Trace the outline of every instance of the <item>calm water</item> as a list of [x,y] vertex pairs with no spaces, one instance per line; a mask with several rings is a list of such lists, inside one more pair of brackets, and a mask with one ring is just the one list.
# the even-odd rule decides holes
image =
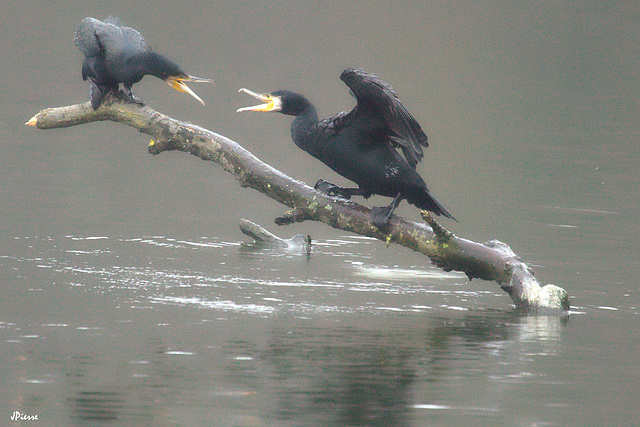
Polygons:
[[[107,5],[64,1],[53,12],[47,2],[4,4],[0,10],[3,84],[0,100],[0,193],[0,425],[213,425],[230,426],[383,425],[632,425],[640,423],[640,283],[640,129],[638,124],[640,91],[640,10],[635,2],[400,2],[369,2],[366,8],[335,2],[260,1],[198,4],[114,2]],[[520,314],[498,285],[436,270],[420,254],[308,222],[278,229],[271,221],[285,209],[253,190],[243,189],[218,167],[183,153],[146,154],[147,137],[121,125],[109,122],[42,132],[22,125],[41,108],[86,101],[89,87],[80,79],[80,55],[71,41],[76,24],[85,16],[103,17],[114,13],[142,32],[154,49],[178,60],[192,74],[216,79],[216,86],[194,86],[207,107],[149,77],[133,88],[152,108],[225,134],[286,173],[311,183],[320,177],[343,182],[288,140],[290,119],[279,115],[236,115],[235,109],[252,101],[236,93],[240,86],[263,92],[287,87],[308,94],[324,117],[354,105],[338,76],[346,66],[360,66],[390,82],[427,131],[431,144],[420,170],[440,201],[461,221],[444,224],[457,234],[479,241],[503,240],[532,265],[540,282],[562,285],[571,294],[572,310],[568,318]],[[309,255],[251,246],[237,227],[242,216],[284,237],[309,233],[315,241]],[[417,220],[419,212],[403,204],[399,214]],[[11,421],[13,412],[38,417],[38,421]]]

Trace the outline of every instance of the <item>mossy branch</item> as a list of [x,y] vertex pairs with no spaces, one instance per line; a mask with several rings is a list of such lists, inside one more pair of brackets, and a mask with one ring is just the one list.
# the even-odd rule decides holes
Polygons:
[[204,159],[216,162],[226,171],[234,175],[242,187],[251,187],[292,209],[276,220],[276,224],[285,224],[307,220],[319,221],[338,229],[378,239],[388,244],[395,243],[426,255],[438,266],[446,271],[455,270],[464,272],[470,279],[477,278],[496,281],[509,294],[516,306],[534,310],[542,309],[569,310],[569,297],[565,290],[553,285],[540,286],[529,267],[516,256],[506,244],[496,241],[481,244],[457,237],[438,224],[425,212],[423,216],[430,226],[393,215],[384,233],[370,221],[370,209],[351,201],[328,196],[315,190],[304,183],[293,179],[260,160],[237,143],[225,137],[198,126],[173,119],[148,107],[123,102],[117,97],[109,96],[95,112],[89,103],[42,110],[26,124],[41,129],[48,129],[80,125],[91,122],[105,120],[123,123],[151,136],[149,152],[155,154],[171,150],[184,151]]

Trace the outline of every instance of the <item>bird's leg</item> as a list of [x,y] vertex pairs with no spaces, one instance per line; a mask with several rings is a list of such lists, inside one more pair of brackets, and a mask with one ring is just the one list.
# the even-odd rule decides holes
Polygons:
[[95,110],[97,109],[104,98],[109,92],[112,88],[106,86],[98,85],[92,81],[90,87],[90,95],[92,108]]
[[321,192],[330,196],[338,197],[346,199],[349,199],[353,196],[365,196],[365,192],[359,188],[345,188],[339,187],[331,183],[321,179],[319,179],[314,186],[315,189]]
[[386,227],[390,217],[393,213],[395,209],[399,204],[402,199],[400,192],[393,200],[389,206],[383,207],[373,207],[371,213],[371,218],[373,222],[378,228],[382,230]]
[[123,84],[125,91],[125,99],[129,102],[138,104],[144,106],[146,103],[142,100],[135,96],[132,91],[132,85],[128,84]]

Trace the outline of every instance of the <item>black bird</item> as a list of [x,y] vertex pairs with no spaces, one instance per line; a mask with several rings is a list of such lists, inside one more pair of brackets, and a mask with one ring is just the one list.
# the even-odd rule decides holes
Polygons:
[[75,32],[74,41],[76,45],[85,56],[82,68],[82,76],[83,80],[91,79],[90,95],[93,108],[97,109],[103,99],[109,91],[117,92],[119,83],[123,84],[129,101],[143,105],[145,103],[132,94],[132,85],[138,82],[146,75],[153,75],[163,80],[176,90],[188,93],[204,105],[205,104],[183,81],[206,82],[214,82],[210,80],[191,76],[184,72],[179,65],[159,54],[152,51],[140,33],[134,29],[123,26],[122,21],[116,17],[109,16],[104,22],[90,17],[83,19]]
[[[314,106],[302,95],[288,91],[280,90],[265,94],[259,94],[244,88],[240,90],[266,103],[242,108],[236,111],[276,111],[283,114],[296,116],[291,126],[292,138],[296,145],[324,163],[340,175],[356,183],[359,188],[339,188],[322,180],[317,182],[315,187],[331,194],[348,198],[353,195],[360,195],[367,198],[374,194],[395,198],[388,207],[373,207],[372,220],[380,229],[384,228],[397,205],[404,199],[417,207],[456,220],[453,216],[436,200],[415,168],[423,156],[422,147],[428,147],[427,137],[415,119],[400,102],[396,93],[389,85],[375,76],[360,70],[346,69],[340,76],[357,100],[357,105],[349,112],[344,112],[320,121]],[[400,154],[396,147],[401,147],[404,156]]]

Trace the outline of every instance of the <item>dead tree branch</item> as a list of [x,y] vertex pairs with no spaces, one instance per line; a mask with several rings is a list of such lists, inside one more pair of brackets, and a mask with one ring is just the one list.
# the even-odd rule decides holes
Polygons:
[[446,230],[425,213],[423,217],[430,225],[408,221],[402,217],[392,216],[388,229],[383,232],[369,220],[370,209],[351,201],[328,196],[313,189],[302,182],[293,179],[261,161],[234,141],[196,125],[176,120],[147,107],[122,102],[118,97],[109,96],[100,108],[94,111],[89,103],[42,110],[26,124],[41,129],[48,129],[78,125],[96,121],[106,120],[123,123],[153,137],[148,152],[155,154],[171,150],[184,151],[204,159],[216,162],[226,171],[234,175],[242,187],[250,187],[292,209],[275,220],[279,225],[308,220],[319,221],[338,229],[401,245],[426,255],[439,267],[447,271],[456,270],[464,272],[470,279],[477,278],[496,281],[511,297],[516,306],[534,310],[542,309],[569,310],[569,297],[565,290],[554,285],[540,286],[529,267],[505,244],[494,240],[483,244],[460,238]]

